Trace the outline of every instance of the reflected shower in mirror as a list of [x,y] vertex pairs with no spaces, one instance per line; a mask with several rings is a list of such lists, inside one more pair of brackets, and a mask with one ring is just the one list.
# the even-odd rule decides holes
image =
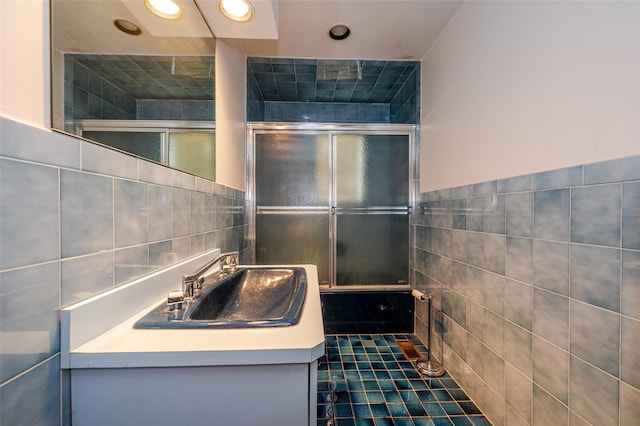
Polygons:
[[51,0],[52,80],[52,127],[152,161],[214,181],[215,147],[215,40],[193,0],[177,1],[182,8],[181,18],[174,20],[164,19],[147,10],[142,1],[122,0],[79,1],[75,0]]

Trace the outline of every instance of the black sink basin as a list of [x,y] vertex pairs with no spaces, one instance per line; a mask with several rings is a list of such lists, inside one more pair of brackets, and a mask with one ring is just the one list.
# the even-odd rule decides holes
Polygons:
[[165,303],[158,306],[135,324],[133,328],[232,328],[277,327],[290,326],[298,323],[306,295],[307,278],[304,268],[282,268],[261,267],[257,268],[242,268],[221,278],[215,275],[206,279],[199,296],[182,310],[170,311]]

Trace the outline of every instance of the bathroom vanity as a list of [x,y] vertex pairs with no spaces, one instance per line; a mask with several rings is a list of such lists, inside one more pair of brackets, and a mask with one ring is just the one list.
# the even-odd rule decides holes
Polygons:
[[317,273],[314,265],[297,265],[305,269],[308,281],[303,309],[298,323],[291,326],[277,327],[216,329],[135,329],[134,324],[163,300],[168,292],[179,287],[181,276],[190,272],[219,253],[215,251],[197,257],[63,310],[62,327],[62,366],[71,372],[72,425],[174,425],[179,424],[210,425],[316,425],[317,360],[324,354],[324,336]]

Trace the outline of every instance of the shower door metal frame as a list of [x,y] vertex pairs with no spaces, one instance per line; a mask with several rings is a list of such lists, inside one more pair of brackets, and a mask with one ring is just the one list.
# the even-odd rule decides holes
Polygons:
[[[414,245],[411,219],[416,198],[419,153],[416,141],[418,129],[417,125],[397,124],[348,124],[316,123],[248,123],[247,140],[247,185],[246,198],[247,202],[249,239],[253,242],[252,261],[256,260],[256,215],[259,213],[255,198],[256,188],[255,182],[256,148],[255,137],[259,134],[276,134],[282,132],[287,132],[295,134],[318,135],[327,134],[329,146],[329,156],[327,160],[331,171],[331,181],[329,187],[329,207],[307,207],[305,212],[295,207],[284,206],[280,207],[276,206],[261,209],[272,214],[329,214],[329,256],[330,282],[328,286],[321,286],[322,290],[338,291],[363,290],[377,291],[406,289],[411,288],[413,262],[410,249]],[[336,175],[334,145],[334,137],[338,135],[406,135],[408,139],[408,207],[336,208]],[[337,225],[337,215],[346,212],[360,214],[408,214],[408,240],[407,255],[408,261],[407,284],[387,285],[377,284],[336,285],[336,241],[334,233]]]

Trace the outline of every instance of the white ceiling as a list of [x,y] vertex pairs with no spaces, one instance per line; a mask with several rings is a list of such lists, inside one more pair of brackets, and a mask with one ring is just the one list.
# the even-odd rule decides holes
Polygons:
[[[422,59],[461,5],[462,0],[278,0],[251,0],[261,6],[274,3],[279,10],[278,39],[242,39],[241,44],[248,56],[296,57],[302,58],[399,59]],[[146,10],[130,5],[135,2],[142,4],[142,0],[52,0],[54,21],[53,25],[56,47],[63,52],[92,52],[137,54],[148,53],[187,54],[213,54],[213,40],[203,35],[204,22],[200,16],[189,17],[189,21],[173,22],[163,21]],[[118,31],[111,22],[118,17],[134,20],[143,27],[143,36],[129,36]],[[351,35],[347,40],[335,41],[328,37],[328,28],[337,23],[347,24],[351,29]],[[241,37],[247,24],[237,23],[233,33],[226,27],[217,31],[212,20],[207,19],[216,37]],[[194,0],[177,0],[188,8],[195,9]],[[175,25],[175,33],[168,37],[164,25]],[[217,4],[214,0],[198,0],[198,4],[205,3]],[[194,25],[201,29],[194,34]],[[268,24],[273,26],[273,15]],[[260,37],[253,31],[251,37]]]
[[[193,0],[176,0],[183,6],[184,14],[178,21],[169,21],[156,16],[144,7],[143,0],[51,0],[53,44],[54,50],[65,53],[137,54],[211,55],[215,53],[215,41]],[[138,25],[142,30],[142,34],[137,37],[123,33],[112,24],[115,19],[126,19]]]
[[[247,56],[305,57],[310,58],[396,59],[422,59],[453,16],[463,1],[459,0],[279,0],[279,38],[275,40],[243,40],[242,44]],[[347,40],[335,41],[329,38],[328,33],[329,28],[338,23],[347,24],[351,30],[351,35]]]

